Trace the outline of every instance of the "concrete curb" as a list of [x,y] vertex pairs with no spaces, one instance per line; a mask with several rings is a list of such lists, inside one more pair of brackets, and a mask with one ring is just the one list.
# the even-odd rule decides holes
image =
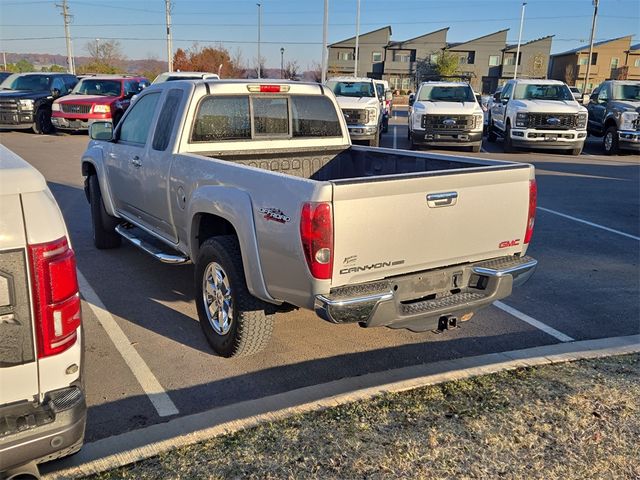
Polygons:
[[169,450],[265,423],[279,420],[298,414],[320,410],[356,401],[367,400],[388,392],[398,392],[435,384],[518,368],[640,352],[640,334],[637,335],[564,343],[425,364],[349,378],[303,388],[263,398],[234,404],[204,412],[176,418],[166,423],[158,424],[96,441],[85,445],[79,453],[71,457],[42,466],[43,478],[48,480],[74,478],[97,473],[136,462]]

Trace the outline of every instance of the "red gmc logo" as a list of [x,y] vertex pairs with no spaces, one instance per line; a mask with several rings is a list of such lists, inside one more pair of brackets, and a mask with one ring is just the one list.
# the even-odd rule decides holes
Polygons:
[[513,240],[507,241],[503,241],[499,243],[499,248],[507,248],[517,246],[520,244],[520,239],[515,239]]

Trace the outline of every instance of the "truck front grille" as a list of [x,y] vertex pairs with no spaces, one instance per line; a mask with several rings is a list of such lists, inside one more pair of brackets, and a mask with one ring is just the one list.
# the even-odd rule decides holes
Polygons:
[[0,100],[0,112],[3,113],[17,113],[18,111],[18,104],[15,100],[11,99],[2,99],[4,100]]
[[573,114],[533,113],[529,113],[527,119],[527,128],[540,129],[551,129],[562,130],[575,129],[577,126],[577,115]]
[[636,130],[636,131],[640,131],[640,114],[632,123],[632,128]]
[[474,119],[472,115],[422,115],[422,120],[421,124],[423,129],[436,130],[468,130],[474,128]]
[[61,109],[63,113],[82,114],[86,114],[90,113],[91,109],[91,105],[83,104],[73,104],[61,103]]
[[369,115],[367,110],[363,109],[342,109],[347,124],[350,125],[363,124],[367,124],[369,120]]

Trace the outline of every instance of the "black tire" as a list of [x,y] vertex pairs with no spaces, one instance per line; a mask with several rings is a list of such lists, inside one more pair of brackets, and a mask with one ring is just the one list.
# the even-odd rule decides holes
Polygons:
[[408,125],[407,128],[407,140],[411,140],[412,136],[411,130]]
[[[195,265],[195,280],[196,304],[201,327],[208,342],[216,353],[223,357],[239,357],[252,355],[264,349],[268,344],[273,332],[273,316],[265,314],[265,303],[251,295],[247,288],[239,243],[236,237],[231,235],[210,238],[202,244]],[[209,267],[213,268],[217,264],[222,270],[223,278],[229,284],[232,316],[226,333],[217,331],[210,320],[204,294],[205,275]],[[222,298],[226,298],[223,291]]]
[[470,151],[474,153],[477,153],[481,151],[481,145],[474,145],[470,147]]
[[115,231],[115,227],[120,223],[120,220],[111,216],[106,212],[100,190],[98,179],[96,175],[91,175],[88,180],[89,186],[89,199],[91,210],[93,237],[95,247],[99,249],[112,249],[121,246],[122,237]]
[[583,146],[581,146],[576,148],[570,149],[567,150],[567,154],[569,154],[573,156],[580,156],[583,150]]
[[606,155],[617,155],[619,152],[619,142],[617,128],[612,125],[607,128],[603,137],[603,148]]
[[369,146],[372,147],[379,147],[380,140],[379,135],[376,135],[375,137],[370,140],[369,141]]
[[384,122],[383,120],[382,133],[386,133],[388,132],[389,122],[388,117]]
[[32,126],[32,131],[36,134],[49,134],[53,132],[53,126],[51,122],[51,112],[47,110],[44,107],[37,110],[34,118],[34,122]]
[[504,134],[503,145],[503,149],[505,153],[510,153],[514,152],[514,149],[511,138],[510,133],[511,128],[509,123],[507,121],[506,128]]
[[490,122],[488,126],[487,137],[487,141],[491,143],[495,143],[497,139],[497,135],[495,131],[495,128],[491,122]]

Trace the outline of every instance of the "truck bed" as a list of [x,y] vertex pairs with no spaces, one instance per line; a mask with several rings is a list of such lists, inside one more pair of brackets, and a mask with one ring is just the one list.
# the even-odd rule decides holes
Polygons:
[[436,172],[501,165],[501,167],[510,163],[473,158],[458,157],[428,153],[420,153],[390,149],[351,146],[351,147],[332,150],[324,149],[320,151],[316,149],[303,151],[298,148],[294,151],[279,150],[275,151],[256,151],[246,152],[236,151],[221,153],[204,153],[205,156],[225,160],[244,165],[299,177],[322,181],[332,181],[371,177],[418,173]]

